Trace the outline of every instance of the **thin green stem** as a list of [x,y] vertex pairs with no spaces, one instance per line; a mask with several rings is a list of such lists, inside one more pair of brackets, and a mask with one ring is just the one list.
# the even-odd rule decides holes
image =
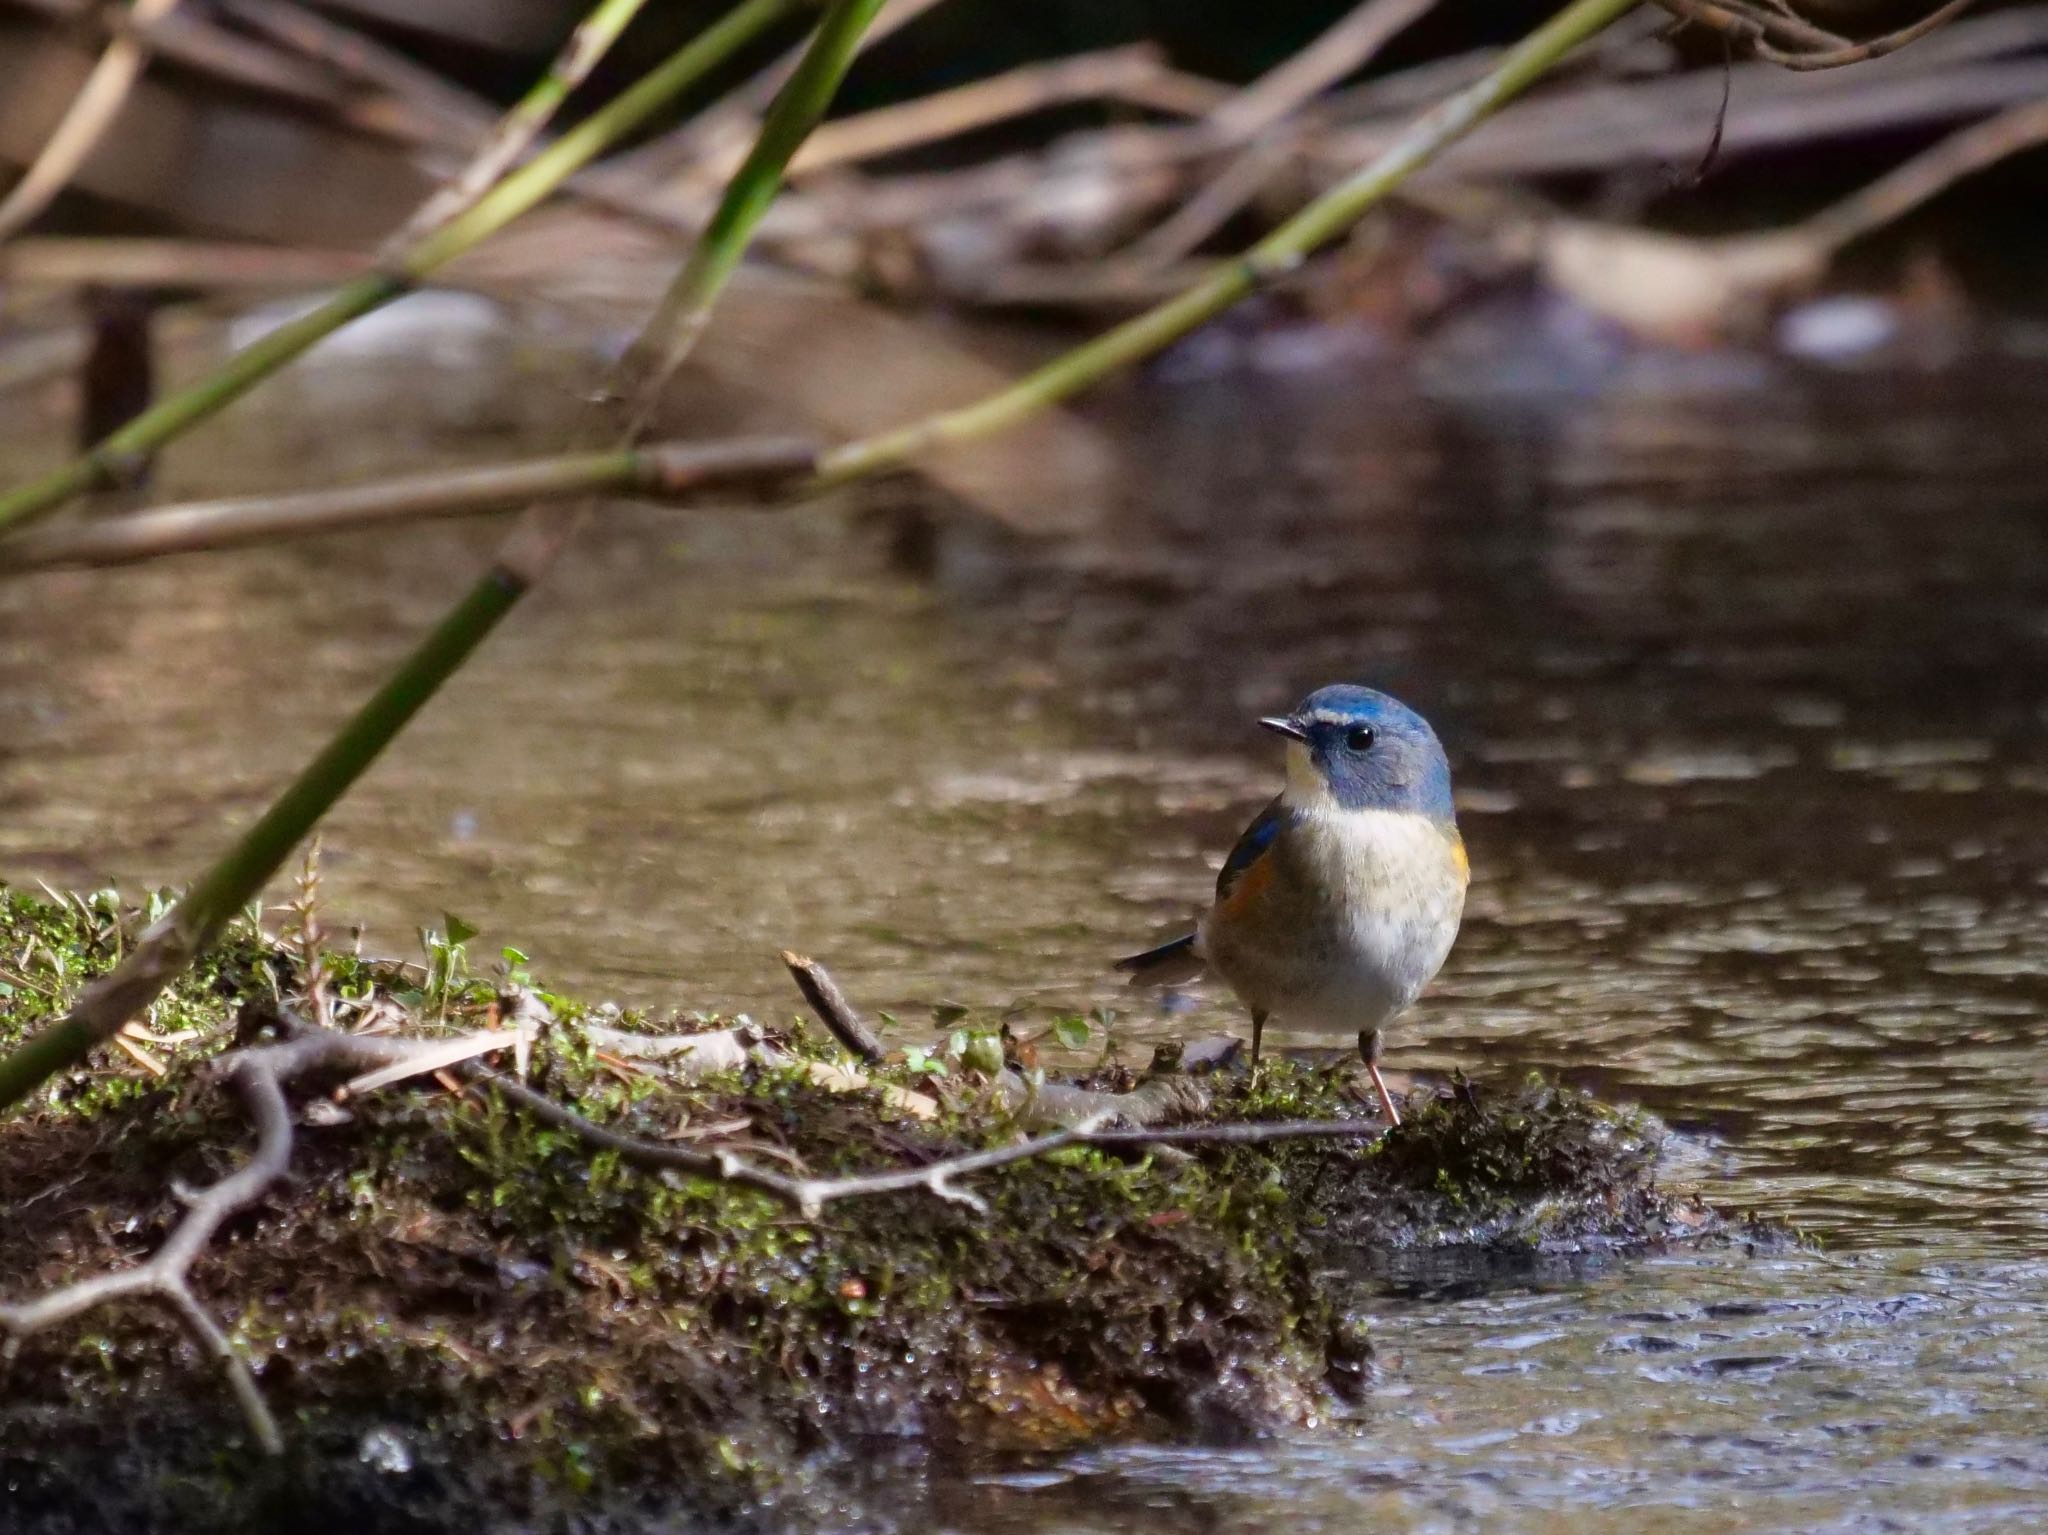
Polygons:
[[1406,179],[1534,81],[1577,46],[1635,7],[1639,0],[1577,0],[1509,51],[1485,78],[1449,98],[1417,120],[1368,167],[1328,191],[1237,259],[1225,263],[1196,286],[1069,352],[983,400],[838,448],[825,456],[815,488],[829,487],[902,465],[932,447],[995,434],[1095,384],[1120,369],[1157,352],[1295,267],[1308,255],[1350,227]]
[[644,399],[651,399],[692,350],[721,291],[737,266],[757,226],[779,192],[791,158],[824,115],[884,0],[832,0],[810,45],[790,79],[776,95],[750,153],[733,175],[719,206],[626,362],[630,375],[647,379]]
[[43,516],[82,494],[127,483],[151,454],[213,415],[347,323],[403,294],[416,282],[531,210],[570,177],[775,23],[813,0],[746,0],[646,76],[514,170],[465,211],[431,231],[389,268],[354,279],[309,313],[269,333],[226,360],[214,373],[154,406],[78,458],[0,497],[0,532]]
[[428,199],[379,252],[385,260],[401,261],[410,246],[475,203],[518,162],[545,130],[567,98],[584,81],[644,5],[647,0],[602,0],[578,26],[542,77],[500,120],[490,137],[459,174]]

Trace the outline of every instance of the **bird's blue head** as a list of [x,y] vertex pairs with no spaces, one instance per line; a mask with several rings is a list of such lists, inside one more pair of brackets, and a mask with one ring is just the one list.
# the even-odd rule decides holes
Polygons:
[[1408,811],[1447,823],[1455,819],[1448,762],[1433,730],[1422,716],[1387,694],[1363,686],[1333,685],[1313,691],[1288,715],[1263,718],[1259,723],[1289,739],[1289,798],[1309,801],[1326,795],[1344,810],[1378,809]]

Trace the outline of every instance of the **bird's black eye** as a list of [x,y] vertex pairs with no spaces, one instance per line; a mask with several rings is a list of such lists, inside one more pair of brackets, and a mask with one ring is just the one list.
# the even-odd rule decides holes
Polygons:
[[1373,730],[1369,727],[1360,726],[1350,729],[1345,737],[1346,745],[1351,751],[1364,752],[1371,748],[1376,738]]

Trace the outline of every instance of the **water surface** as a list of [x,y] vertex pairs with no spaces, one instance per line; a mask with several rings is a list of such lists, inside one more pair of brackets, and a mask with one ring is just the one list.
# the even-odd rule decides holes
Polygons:
[[[1168,1017],[1118,989],[1103,963],[1184,918],[1278,766],[1251,718],[1339,677],[1387,686],[1431,714],[1452,753],[1475,878],[1465,932],[1440,984],[1391,1041],[1400,1069],[1506,1079],[1532,1067],[1653,1108],[1681,1131],[1681,1174],[1818,1236],[1819,1254],[1683,1256],[1466,1281],[1429,1270],[1336,1275],[1375,1322],[1380,1375],[1358,1418],[1292,1439],[1229,1449],[1115,1450],[954,1487],[926,1472],[932,1518],[960,1531],[1147,1530],[2016,1530],[2047,1520],[2048,1229],[2048,432],[2048,367],[1995,346],[1937,371],[1822,372],[1766,361],[1625,358],[1537,388],[1513,360],[1447,348],[1425,367],[1355,359],[1282,375],[1241,366],[1153,379],[1098,408],[1130,456],[1092,534],[1047,547],[947,519],[910,572],[874,523],[831,506],[783,517],[616,512],[343,805],[327,829],[327,908],[387,950],[450,910],[526,951],[559,987],[660,1010],[790,1011],[776,948],[819,953],[860,1001],[919,1033],[942,1001],[1026,1017],[1109,1005],[1122,1048],[1237,1021],[1220,996]],[[181,881],[222,844],[476,570],[489,530],[443,527],[0,585],[0,871],[68,883]],[[294,387],[341,394],[309,434],[301,394],[254,402],[164,468],[172,490],[293,484],[528,448],[567,398],[526,381],[457,396],[434,370],[358,361]],[[10,475],[35,452],[32,415],[0,451]]]

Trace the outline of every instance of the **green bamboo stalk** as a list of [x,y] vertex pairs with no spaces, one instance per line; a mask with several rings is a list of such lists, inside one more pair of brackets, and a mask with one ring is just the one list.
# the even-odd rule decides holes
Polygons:
[[1576,0],[1509,51],[1486,77],[1421,116],[1371,164],[1321,196],[1246,252],[1191,288],[1062,356],[983,400],[832,450],[824,456],[814,488],[827,488],[903,465],[930,448],[996,434],[1095,384],[1120,369],[1157,352],[1300,265],[1307,256],[1349,228],[1407,178],[1514,96],[1518,95],[1569,52],[1634,8],[1640,0]]
[[406,293],[423,278],[532,209],[571,176],[778,21],[816,0],[746,0],[634,85],[518,167],[469,208],[427,234],[398,260],[345,284],[314,310],[272,331],[228,359],[209,376],[152,407],[80,457],[0,497],[0,532],[50,513],[80,495],[128,483],[151,454],[216,413],[344,325]]
[[[0,1110],[17,1104],[53,1074],[82,1060],[157,997],[263,888],[295,847],[548,569],[583,517],[538,509],[528,513],[499,550],[486,574],[266,810],[251,829],[152,926],[114,969],[85,989],[67,1015],[0,1060]],[[759,136],[770,152],[750,154],[728,183],[719,208],[697,244],[720,247],[708,254],[694,248],[670,294],[628,353],[628,359],[676,355],[676,335],[664,328],[676,314],[693,315],[713,300],[755,231],[791,156],[828,105],[853,57],[861,31],[882,0],[831,0],[802,64],[768,110]],[[659,369],[640,383],[655,390],[668,376]]]
[[454,179],[435,192],[379,250],[382,260],[400,261],[411,246],[476,203],[525,155],[569,96],[584,81],[645,4],[645,0],[602,0],[579,24],[542,77],[499,121],[487,142]]
[[782,188],[783,177],[794,154],[822,118],[884,0],[833,0],[804,56],[774,102],[748,156],[733,176],[724,199],[626,360],[630,375],[647,381],[641,397],[650,402],[694,346],[720,293],[739,263],[754,230]]

